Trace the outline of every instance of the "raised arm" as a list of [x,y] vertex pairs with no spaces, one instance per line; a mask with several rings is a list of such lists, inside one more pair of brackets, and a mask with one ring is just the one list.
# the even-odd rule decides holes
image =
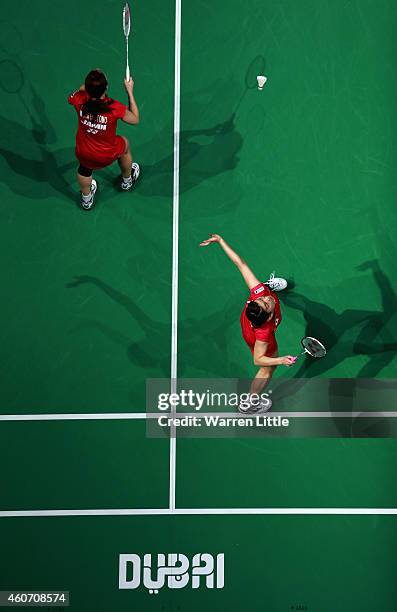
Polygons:
[[122,119],[125,123],[130,124],[139,124],[139,111],[134,97],[133,90],[134,86],[134,82],[131,77],[128,82],[125,78],[124,82],[125,88],[127,92],[128,96],[129,107],[126,111],[124,116]]
[[230,260],[234,263],[241,273],[247,285],[250,290],[254,287],[259,284],[259,281],[252,271],[245,262],[228,244],[220,235],[216,234],[211,234],[208,239],[200,243],[200,246],[207,246],[213,243],[218,243],[221,247]]

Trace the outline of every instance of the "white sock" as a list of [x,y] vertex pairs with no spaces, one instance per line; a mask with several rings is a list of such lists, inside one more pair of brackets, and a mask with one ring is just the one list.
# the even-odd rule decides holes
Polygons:
[[82,197],[85,202],[89,202],[92,197],[92,194],[91,193],[87,195],[82,194]]
[[123,177],[123,182],[128,183],[132,181],[132,179],[131,174],[130,176],[126,178],[127,177]]

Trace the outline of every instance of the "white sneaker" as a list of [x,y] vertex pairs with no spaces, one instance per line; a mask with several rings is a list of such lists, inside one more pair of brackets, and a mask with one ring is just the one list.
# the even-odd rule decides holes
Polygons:
[[126,180],[127,179],[122,178],[121,185],[121,189],[126,191],[131,190],[134,186],[140,175],[140,167],[138,163],[134,162],[133,162],[131,167],[132,173],[131,171],[131,176],[130,178]]
[[81,194],[81,205],[84,210],[90,210],[94,205],[94,200],[95,194],[97,190],[97,183],[95,179],[92,179],[91,186],[91,192],[89,196],[90,197],[83,196],[83,194]]
[[242,414],[251,415],[258,414],[262,414],[271,410],[272,406],[272,400],[268,397],[264,397],[260,402],[251,403],[248,407],[245,402],[244,405],[239,404],[238,411]]
[[275,272],[272,272],[269,278],[264,284],[268,285],[271,290],[274,291],[280,291],[286,288],[288,283],[285,279],[281,278],[275,277]]

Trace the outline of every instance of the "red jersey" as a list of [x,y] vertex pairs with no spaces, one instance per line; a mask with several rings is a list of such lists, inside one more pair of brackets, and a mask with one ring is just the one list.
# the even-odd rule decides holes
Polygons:
[[[245,305],[240,318],[243,338],[253,353],[256,340],[268,343],[268,347],[266,355],[270,357],[276,352],[278,348],[275,336],[276,330],[282,319],[279,300],[276,294],[269,289],[264,283],[260,283],[251,289],[250,296]],[[245,313],[246,305],[250,302],[265,295],[269,295],[275,300],[275,308],[273,317],[258,328],[254,328]]]
[[111,102],[111,98],[104,98],[103,101],[109,103],[109,111],[94,117],[90,115],[83,116],[81,107],[89,98],[88,94],[84,91],[76,91],[68,97],[68,103],[72,105],[76,109],[78,116],[78,129],[76,137],[76,156],[82,165],[91,169],[97,169],[102,168],[110,164],[123,154],[126,148],[126,144],[124,139],[116,134],[117,120],[123,118],[127,109],[125,105],[117,101]]

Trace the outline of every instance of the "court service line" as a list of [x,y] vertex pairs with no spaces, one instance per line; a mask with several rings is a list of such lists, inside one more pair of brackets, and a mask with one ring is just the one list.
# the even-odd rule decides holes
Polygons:
[[[174,161],[173,184],[173,221],[172,274],[172,308],[171,351],[171,393],[176,392],[176,386],[178,362],[178,283],[179,279],[178,275],[179,271],[179,192],[180,136],[180,84],[181,42],[181,0],[176,0],[175,5],[175,40],[174,93]],[[175,510],[175,505],[176,493],[175,489],[176,481],[176,435],[171,435],[170,440],[169,467],[169,508],[171,512]]]
[[[188,416],[201,418],[217,416],[221,418],[248,418],[256,415],[242,415],[235,412],[218,412],[172,413],[174,414],[157,412],[153,413],[142,412],[126,413],[51,413],[47,414],[43,413],[33,414],[0,414],[0,421],[46,421],[69,420],[136,420],[157,419],[171,416],[176,418],[180,418]],[[397,411],[374,411],[362,412],[358,411],[350,412],[309,411],[293,412],[272,412],[257,415],[263,417],[278,417],[291,419],[298,418],[392,418],[397,418]]]
[[330,508],[312,507],[286,508],[282,507],[280,508],[178,508],[149,509],[145,508],[137,509],[95,509],[29,510],[8,510],[0,511],[0,518],[35,517],[114,516],[178,516],[183,515],[206,516],[210,515],[217,516],[237,515],[241,516],[248,515],[397,515],[397,508],[357,508],[353,507],[341,508],[332,507]]
[[150,418],[158,418],[158,413],[152,413],[138,412],[136,413],[52,413],[46,414],[42,413],[36,414],[4,414],[0,415],[0,421],[33,421],[78,420],[140,420]]

